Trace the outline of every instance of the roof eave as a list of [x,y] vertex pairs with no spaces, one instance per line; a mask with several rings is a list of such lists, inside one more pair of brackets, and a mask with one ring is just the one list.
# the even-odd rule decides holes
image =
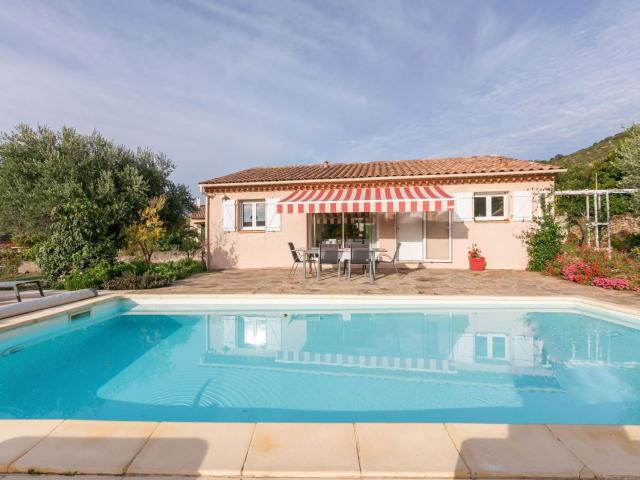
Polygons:
[[286,180],[273,181],[245,182],[213,183],[206,181],[199,183],[200,188],[213,187],[218,188],[275,185],[309,184],[345,182],[349,182],[403,180],[454,178],[493,177],[498,176],[517,176],[537,174],[556,174],[568,171],[562,167],[556,169],[530,170],[526,170],[507,172],[483,172],[471,173],[449,174],[416,175],[402,176],[368,177],[336,178],[326,179]]

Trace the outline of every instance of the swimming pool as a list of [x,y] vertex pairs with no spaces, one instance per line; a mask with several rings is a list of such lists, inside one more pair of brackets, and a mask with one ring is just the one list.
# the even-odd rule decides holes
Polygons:
[[551,423],[639,424],[640,418],[640,319],[600,312],[568,305],[461,303],[453,305],[414,302],[387,306],[382,302],[346,304],[274,301],[257,304],[240,301],[229,303],[184,300],[110,301],[93,307],[91,312],[68,315],[0,334],[0,418],[46,418],[179,421],[416,422]]

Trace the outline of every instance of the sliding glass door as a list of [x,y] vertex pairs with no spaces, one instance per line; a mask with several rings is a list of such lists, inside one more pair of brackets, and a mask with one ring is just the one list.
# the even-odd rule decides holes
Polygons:
[[444,211],[446,212],[426,212],[426,226],[425,230],[426,244],[426,261],[431,262],[451,262],[451,248],[452,244],[451,229],[451,222],[452,212]]
[[345,246],[353,242],[363,243],[371,245],[375,244],[377,237],[377,229],[376,214],[367,212],[365,213],[337,213],[311,214],[313,245],[317,246],[324,242],[332,243],[336,243],[341,246]]

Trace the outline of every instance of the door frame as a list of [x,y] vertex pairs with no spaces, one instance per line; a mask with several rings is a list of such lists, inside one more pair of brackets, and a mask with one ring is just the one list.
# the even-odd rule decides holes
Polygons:
[[[414,262],[421,263],[425,261],[426,251],[426,218],[424,212],[418,212],[421,213],[422,238],[421,259],[405,260],[401,259],[399,255],[398,259],[399,262]],[[398,214],[409,214],[415,212],[394,212],[394,218],[395,244],[394,246],[397,250],[398,240]]]
[[426,215],[424,221],[424,236],[425,244],[424,255],[426,263],[452,263],[452,250],[453,244],[452,244],[453,216],[453,212],[450,210],[448,210],[448,259],[429,259],[427,250],[426,245],[427,228],[428,230]]

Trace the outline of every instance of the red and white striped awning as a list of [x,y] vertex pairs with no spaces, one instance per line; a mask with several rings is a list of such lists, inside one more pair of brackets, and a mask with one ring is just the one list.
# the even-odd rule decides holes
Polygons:
[[412,212],[453,210],[454,204],[454,198],[436,185],[428,186],[393,187],[310,190],[295,191],[279,202],[277,206],[278,213],[329,213],[352,212]]

